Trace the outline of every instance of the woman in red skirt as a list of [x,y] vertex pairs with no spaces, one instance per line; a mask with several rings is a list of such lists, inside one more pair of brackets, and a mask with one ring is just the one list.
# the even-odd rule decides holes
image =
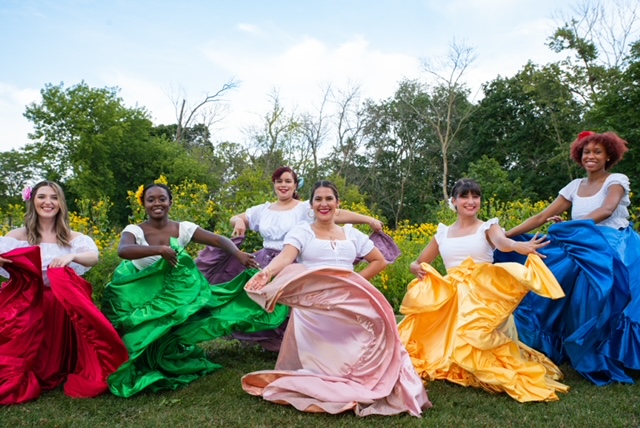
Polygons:
[[63,191],[57,183],[43,180],[32,189],[25,189],[22,196],[26,203],[25,225],[0,238],[0,274],[10,278],[0,289],[0,404],[16,404],[38,398],[42,391],[52,389],[64,383],[65,394],[76,398],[97,396],[107,390],[106,380],[127,358],[126,349],[115,330],[93,303],[91,296],[91,285],[79,277],[98,262],[98,249],[91,238],[78,232],[70,230],[68,213]]

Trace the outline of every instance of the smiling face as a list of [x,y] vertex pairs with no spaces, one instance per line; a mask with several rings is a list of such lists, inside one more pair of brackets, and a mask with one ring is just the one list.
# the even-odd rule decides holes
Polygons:
[[481,196],[475,194],[471,192],[464,194],[452,199],[453,206],[454,205],[459,216],[476,216],[480,209],[481,205]]
[[274,190],[278,198],[278,200],[284,202],[292,199],[295,192],[297,188],[293,175],[289,172],[284,172],[278,177],[274,181]]
[[144,207],[147,214],[150,219],[162,219],[167,217],[172,203],[171,199],[166,189],[159,186],[155,186],[147,189],[144,194]]
[[331,188],[325,187],[320,187],[315,190],[312,199],[312,206],[316,219],[320,221],[332,221],[339,206],[339,201]]
[[38,217],[43,218],[55,218],[60,210],[60,205],[56,191],[51,186],[42,186],[37,189],[33,202]]
[[581,160],[583,168],[588,172],[596,172],[605,169],[608,156],[605,147],[601,143],[593,141],[585,145],[583,149]]

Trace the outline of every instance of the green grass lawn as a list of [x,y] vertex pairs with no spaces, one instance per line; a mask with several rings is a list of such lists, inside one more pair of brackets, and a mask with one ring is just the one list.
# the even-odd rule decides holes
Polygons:
[[595,387],[566,366],[561,367],[567,376],[565,382],[572,388],[568,394],[562,395],[559,402],[521,404],[505,395],[492,395],[481,390],[466,388],[439,381],[428,384],[429,396],[434,406],[421,419],[408,416],[358,418],[352,413],[333,415],[301,413],[290,407],[270,403],[244,393],[240,386],[240,379],[243,374],[251,371],[274,368],[275,355],[254,347],[241,345],[236,341],[220,340],[204,344],[211,359],[224,365],[224,368],[178,391],[158,394],[142,394],[129,399],[123,399],[107,394],[94,399],[79,400],[66,397],[60,389],[43,394],[37,401],[19,406],[0,407],[0,427],[173,427],[388,427],[539,427],[640,427],[640,385],[613,385],[605,387]]

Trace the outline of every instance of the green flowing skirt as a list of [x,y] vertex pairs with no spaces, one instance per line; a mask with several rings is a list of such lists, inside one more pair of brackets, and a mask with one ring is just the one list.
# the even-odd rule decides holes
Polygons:
[[212,287],[196,267],[192,258],[172,240],[172,245],[178,253],[178,265],[173,267],[163,259],[140,271],[128,260],[123,261],[115,271],[112,281],[105,289],[102,310],[122,337],[129,353],[129,360],[107,379],[112,394],[123,397],[129,397],[145,389],[152,391],[174,390],[222,367],[208,360],[203,351],[197,344],[236,332],[254,332],[278,328],[288,315],[288,307],[280,305],[270,314],[248,297],[243,287],[257,271],[247,270],[229,282]]

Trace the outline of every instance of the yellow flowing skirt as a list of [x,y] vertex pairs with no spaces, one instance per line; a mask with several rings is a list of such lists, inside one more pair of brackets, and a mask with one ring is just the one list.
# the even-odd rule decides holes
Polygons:
[[563,291],[555,278],[537,255],[531,255],[524,266],[516,263],[477,264],[470,258],[443,277],[430,264],[421,265],[428,273],[423,280],[416,279],[410,283],[400,310],[406,316],[399,325],[400,338],[410,355],[417,372],[425,380],[445,380],[465,386],[479,387],[493,393],[505,392],[520,402],[558,400],[557,392],[567,392],[569,387],[559,382],[564,377],[559,368],[543,354],[519,342],[512,314],[528,291],[554,299],[564,297]]

